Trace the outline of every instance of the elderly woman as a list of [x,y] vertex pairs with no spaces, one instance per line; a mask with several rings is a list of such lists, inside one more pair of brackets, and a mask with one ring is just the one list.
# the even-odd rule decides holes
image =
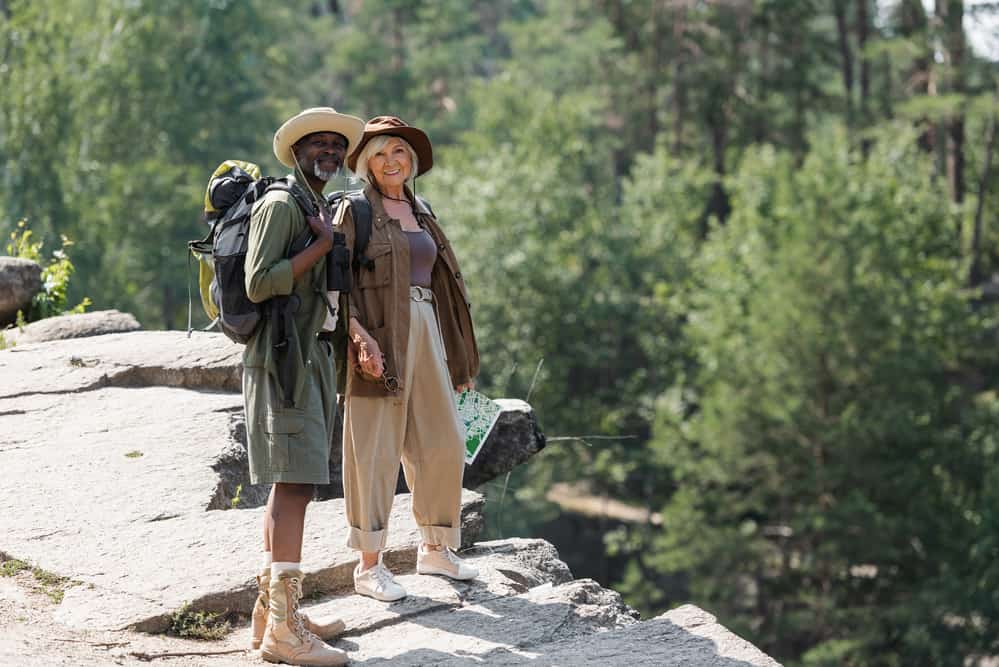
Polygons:
[[[464,433],[456,412],[454,391],[472,387],[479,361],[465,286],[452,248],[428,205],[413,193],[414,178],[430,170],[434,159],[427,134],[395,117],[382,116],[371,119],[346,164],[367,184],[363,193],[370,210],[370,237],[361,257],[355,257],[355,282],[349,297],[349,354],[343,436],[343,474],[349,546],[362,554],[354,573],[355,591],[382,601],[400,600],[406,593],[382,562],[400,460],[412,495],[412,510],[422,538],[416,570],[422,574],[437,574],[463,580],[479,574],[452,552],[460,546],[460,501],[464,461]],[[347,248],[355,248],[355,204],[346,197],[335,220],[347,237]]]

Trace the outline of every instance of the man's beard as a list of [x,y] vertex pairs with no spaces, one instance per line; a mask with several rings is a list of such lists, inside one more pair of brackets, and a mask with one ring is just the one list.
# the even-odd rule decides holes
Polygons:
[[314,176],[325,183],[333,179],[340,170],[340,167],[332,171],[325,171],[320,168],[318,160],[314,164]]

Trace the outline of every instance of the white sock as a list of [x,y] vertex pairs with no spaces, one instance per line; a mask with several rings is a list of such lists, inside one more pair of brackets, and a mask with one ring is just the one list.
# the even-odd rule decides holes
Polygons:
[[301,567],[300,562],[275,562],[277,561],[271,563],[271,575],[272,579],[277,579],[282,572],[295,571],[300,571]]
[[272,551],[264,551],[263,554],[262,568],[267,569],[271,568],[272,562]]

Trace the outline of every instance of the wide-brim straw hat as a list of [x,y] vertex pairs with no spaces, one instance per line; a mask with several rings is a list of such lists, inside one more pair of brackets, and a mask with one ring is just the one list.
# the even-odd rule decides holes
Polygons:
[[366,144],[373,138],[380,135],[389,135],[398,136],[406,140],[413,148],[417,156],[418,166],[417,177],[429,171],[433,165],[433,154],[432,145],[428,136],[420,129],[409,125],[397,117],[393,116],[378,116],[371,119],[365,124],[362,138],[347,159],[347,167],[356,172],[357,161]]
[[334,132],[342,135],[348,140],[347,152],[354,150],[363,135],[364,123],[359,117],[339,113],[331,107],[315,107],[303,111],[285,121],[275,133],[273,140],[273,151],[278,160],[286,166],[294,168],[295,162],[292,146],[304,136],[317,132]]

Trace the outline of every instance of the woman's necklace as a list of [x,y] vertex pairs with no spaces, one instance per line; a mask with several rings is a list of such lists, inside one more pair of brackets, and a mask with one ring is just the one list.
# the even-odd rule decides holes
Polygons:
[[411,203],[408,199],[404,198],[398,198],[390,196],[380,191],[379,190],[379,194],[385,199],[391,200],[397,202],[404,203],[411,207],[413,207]]
[[380,193],[385,201],[383,203],[388,214],[398,220],[402,230],[408,232],[416,232],[421,231],[422,227],[416,218],[415,211],[411,202],[407,199],[401,199],[393,197]]

